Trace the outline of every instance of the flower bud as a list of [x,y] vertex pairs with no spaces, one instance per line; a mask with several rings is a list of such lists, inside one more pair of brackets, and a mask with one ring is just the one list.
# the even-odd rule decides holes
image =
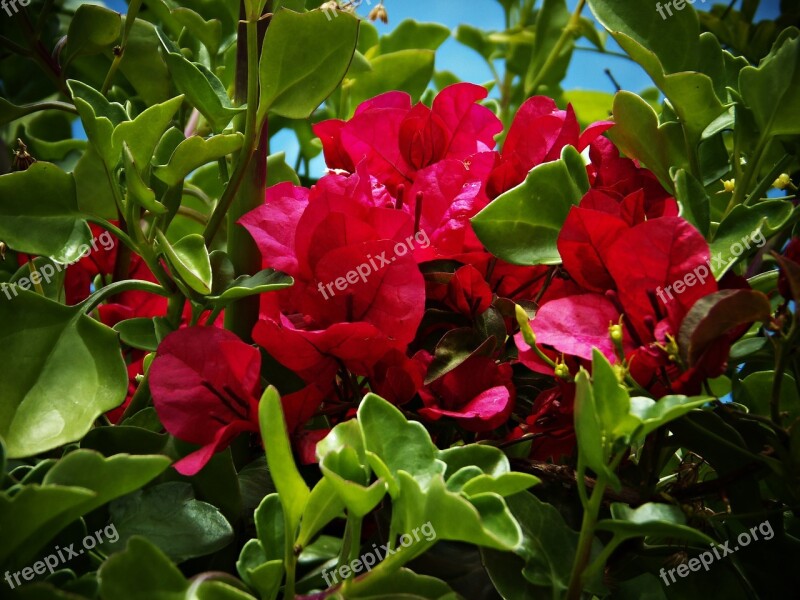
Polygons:
[[530,347],[535,347],[536,343],[535,335],[530,325],[530,320],[528,314],[521,305],[515,305],[515,313],[518,324],[524,340]]
[[787,173],[782,173],[773,183],[773,187],[778,189],[783,190],[791,184],[791,178]]
[[371,10],[368,16],[369,20],[373,22],[379,20],[384,24],[388,24],[388,14],[385,6],[381,3],[375,7]]

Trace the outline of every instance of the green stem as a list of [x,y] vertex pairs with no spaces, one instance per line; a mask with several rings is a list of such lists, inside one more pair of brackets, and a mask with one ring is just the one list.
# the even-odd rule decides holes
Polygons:
[[[247,110],[245,128],[245,143],[236,168],[241,173],[239,191],[231,200],[227,213],[227,226],[228,254],[234,267],[235,276],[253,275],[261,269],[261,256],[250,234],[236,223],[239,219],[262,204],[266,187],[266,168],[269,142],[266,117],[263,121],[258,115],[259,89],[259,34],[257,21],[248,21],[246,30],[247,40]],[[225,327],[246,341],[250,341],[253,328],[258,319],[259,301],[257,295],[233,302],[225,311]],[[223,202],[222,198],[211,219],[216,217]]]
[[114,58],[101,88],[101,94],[106,95],[111,85],[113,78],[121,63],[127,44],[129,33],[135,21],[141,6],[143,0],[130,0],[129,6],[125,21],[125,25],[120,45],[114,51]]
[[154,283],[142,280],[126,280],[112,283],[98,290],[81,303],[82,310],[86,313],[88,313],[95,309],[100,303],[110,297],[126,291],[142,291],[166,297],[170,297],[170,293],[160,286]]
[[580,22],[580,17],[587,0],[579,0],[579,1],[567,24],[564,28],[558,40],[551,50],[541,68],[530,85],[526,85],[526,95],[530,96],[534,94],[553,66],[559,58],[562,51],[569,40],[573,38]]
[[258,21],[248,20],[246,24],[247,64],[247,105],[245,131],[243,145],[233,174],[210,218],[204,232],[204,238],[207,246],[211,244],[236,197],[240,186],[244,179],[256,148],[258,121],[257,111],[259,94],[258,67],[259,54],[258,49]]
[[150,399],[150,393],[148,381],[149,373],[145,373],[130,401],[118,423],[122,423],[127,419],[147,407]]
[[579,600],[583,587],[583,574],[590,557],[594,536],[594,532],[607,483],[602,476],[598,476],[597,482],[588,501],[588,506],[584,511],[579,539],[571,574],[570,581],[566,597],[567,600]]
[[725,213],[726,215],[738,205],[744,202],[746,196],[752,180],[757,174],[770,142],[772,141],[772,137],[763,134],[756,148],[748,163],[741,180],[736,180],[733,194]]
[[783,379],[783,375],[787,367],[790,355],[793,350],[798,331],[798,323],[797,312],[795,311],[792,317],[792,323],[789,331],[785,338],[777,341],[775,345],[776,365],[773,381],[770,405],[770,416],[773,423],[780,427],[781,423],[780,404]]

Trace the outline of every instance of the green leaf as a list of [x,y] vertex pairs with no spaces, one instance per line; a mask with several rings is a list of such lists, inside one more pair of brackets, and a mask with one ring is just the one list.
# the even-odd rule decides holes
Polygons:
[[677,538],[697,542],[704,545],[716,543],[713,539],[698,530],[686,525],[685,516],[679,507],[660,503],[646,503],[634,509],[622,503],[611,503],[612,519],[605,519],[597,522],[597,530],[613,532],[615,538],[613,543],[618,543],[626,539],[641,537]]
[[393,53],[381,55],[371,60],[371,71],[359,73],[345,82],[350,92],[350,98],[351,112],[362,102],[388,90],[398,90],[408,92],[413,101],[417,101],[425,90],[433,76],[435,53],[430,50],[402,50]]
[[116,126],[112,135],[112,143],[115,148],[121,148],[125,143],[129,147],[133,162],[137,165],[140,173],[144,176],[149,172],[150,163],[159,141],[172,122],[173,118],[183,102],[183,96],[178,96],[168,101],[149,107],[131,121],[125,121]]
[[290,182],[296,185],[300,185],[300,180],[293,168],[286,163],[285,156],[285,152],[278,152],[268,156],[267,163],[267,186],[269,187],[282,182]]
[[610,460],[613,445],[615,441],[603,422],[594,391],[587,372],[582,368],[576,377],[576,394],[574,410],[575,431],[578,442],[578,450],[586,466],[593,470],[600,477],[604,477],[616,490],[620,490],[621,484],[615,473],[610,469],[608,464]]
[[245,107],[233,107],[225,89],[218,77],[202,64],[192,62],[175,50],[172,44],[161,31],[156,31],[164,49],[164,58],[175,86],[191,105],[195,107],[208,121],[215,133],[221,133],[235,116],[242,111]]
[[212,296],[208,299],[216,303],[228,303],[246,297],[276,291],[290,287],[295,283],[293,278],[281,272],[270,269],[265,269],[252,276],[240,276],[228,285],[222,293],[217,296]]
[[285,554],[285,533],[284,514],[279,495],[275,493],[265,496],[254,513],[257,535],[266,561],[279,560],[283,561]]
[[79,258],[91,240],[91,232],[78,211],[74,180],[71,176],[52,164],[44,162],[36,162],[27,170],[0,176],[0,238],[11,248],[19,252],[47,256],[61,263],[71,262]]
[[668,191],[672,189],[672,181],[669,173],[670,167],[689,168],[684,155],[684,142],[682,136],[676,135],[680,129],[676,132],[674,123],[659,125],[658,116],[651,106],[644,100],[631,92],[621,91],[614,97],[613,114],[616,125],[607,133],[613,142],[627,155],[643,162],[658,178]]
[[128,120],[128,116],[124,108],[116,102],[110,102],[98,91],[82,82],[74,80],[68,80],[67,85],[73,97],[73,101],[80,116],[86,135],[109,171],[115,168],[120,159],[121,147],[114,147],[112,140],[113,131],[120,124]]
[[293,538],[310,496],[310,490],[297,469],[292,452],[282,408],[279,394],[273,386],[269,386],[263,394],[259,407],[259,422],[270,473],[281,500],[287,525],[285,533]]
[[704,188],[696,178],[684,169],[679,169],[673,178],[676,196],[681,206],[681,216],[694,225],[707,239],[710,229],[710,199]]
[[450,36],[450,29],[438,23],[421,23],[411,19],[405,19],[400,23],[389,33],[380,38],[379,47],[380,54],[386,54],[402,50],[415,49],[436,51]]
[[[186,28],[186,31],[199,40],[208,49],[210,56],[216,56],[218,52],[222,35],[222,23],[217,19],[206,20],[200,14],[186,7],[178,6],[170,11],[172,16],[182,25]],[[257,12],[260,16],[261,11]]]
[[153,320],[150,318],[133,318],[121,321],[114,325],[114,330],[119,333],[121,341],[130,346],[137,349],[152,352],[156,351],[158,346],[158,341]]
[[23,486],[13,497],[0,492],[0,529],[3,533],[3,543],[0,547],[0,564],[7,565],[14,555],[16,549],[21,547],[27,540],[40,540],[47,537],[41,544],[46,544],[56,532],[49,529],[49,524],[75,512],[81,506],[92,500],[94,493],[90,490],[77,487],[44,487],[37,485]]
[[140,18],[135,20],[130,30],[124,55],[119,67],[119,71],[130,83],[145,103],[150,106],[163,102],[171,98],[173,86],[168,69],[159,51],[159,40],[154,26]]
[[[429,521],[435,534],[431,542],[448,540],[464,542],[501,550],[513,550],[522,542],[522,535],[519,525],[500,496],[492,493],[477,495],[467,500],[463,495],[446,490],[442,476],[434,478],[424,492],[417,480],[405,471],[400,471],[397,476],[401,493],[393,502],[393,509],[396,513],[403,532],[409,532]],[[410,548],[420,553],[426,548],[421,540]]]
[[0,298],[0,320],[4,325],[4,342],[0,347],[0,425],[0,432],[7,445],[9,457],[16,458],[34,455],[80,439],[88,432],[97,417],[121,404],[127,392],[128,378],[116,336],[112,330],[82,314],[80,307],[66,307],[29,292],[23,291],[12,302]]
[[[672,16],[664,12],[663,3],[659,3],[655,0],[643,0],[633,3],[622,0],[589,0],[589,6],[599,22],[613,34],[617,32],[624,34],[641,46],[652,51],[668,73],[693,70],[698,52],[700,29],[696,13],[690,5],[681,10],[674,10]],[[662,6],[660,12],[657,6]]]
[[[742,380],[734,395],[734,400],[748,407],[752,413],[766,417],[770,417],[771,392],[775,377],[775,371],[759,371],[748,375]],[[784,372],[780,392],[780,408],[782,413],[786,413],[788,417],[787,423],[794,423],[800,415],[800,394],[794,378],[791,374]]]
[[310,494],[304,513],[296,544],[304,548],[313,538],[319,532],[335,518],[344,517],[344,505],[335,488],[328,478],[323,477],[316,484]]
[[378,456],[388,468],[392,477],[397,478],[402,471],[413,476],[424,489],[440,475],[444,473],[445,464],[436,458],[438,452],[427,431],[421,423],[407,420],[399,410],[390,403],[375,394],[370,393],[365,396],[358,409],[358,420],[362,428],[366,450]]
[[233,528],[215,506],[196,500],[190,484],[178,482],[167,482],[145,490],[139,490],[110,504],[111,519],[119,533],[119,541],[105,544],[111,551],[119,550],[134,536],[141,536],[146,538],[172,559],[178,562],[212,553],[228,545],[233,539]]
[[359,457],[357,450],[349,447],[345,447],[338,450],[326,453],[320,462],[320,467],[329,485],[330,492],[347,508],[348,514],[360,518],[371,512],[386,493],[386,482],[380,479],[369,486],[369,468],[361,464],[367,460]]
[[100,584],[100,592],[103,598],[113,598],[117,600],[184,600],[189,584],[180,571],[161,550],[145,539],[134,536],[130,541],[125,550],[112,556],[103,563],[98,572],[98,580]]
[[[537,15],[535,30],[532,56],[525,79],[525,96],[533,95],[536,91],[533,87],[541,72],[550,54],[555,47],[570,19],[570,13],[564,0],[544,0],[543,4]],[[549,84],[557,84],[563,79],[572,50],[571,42],[562,51],[558,58],[560,69],[551,69],[547,74],[547,78],[539,81],[536,87]]]
[[740,258],[761,247],[766,243],[766,239],[782,229],[788,224],[793,212],[793,206],[791,202],[783,200],[765,200],[753,206],[737,205],[719,225],[710,244],[712,273],[718,279],[733,266]]
[[797,115],[800,111],[800,36],[796,29],[789,29],[783,40],[783,44],[771,52],[758,67],[749,66],[742,69],[739,78],[739,86],[743,98],[752,111],[763,136],[780,135],[800,135],[800,120]]
[[357,17],[347,13],[339,13],[331,21],[323,11],[312,11],[303,14],[281,9],[273,16],[265,37],[261,55],[260,70],[261,100],[258,109],[258,117],[261,122],[269,111],[288,118],[305,119],[331,94],[343,79],[355,52],[359,27]]
[[240,133],[216,135],[209,139],[205,139],[199,136],[193,136],[182,141],[175,149],[166,165],[155,166],[155,176],[165,183],[170,186],[176,185],[188,176],[192,171],[209,162],[217,160],[241,149],[244,136]]
[[631,397],[631,414],[641,421],[639,428],[635,430],[634,435],[637,441],[643,442],[645,437],[657,429],[697,408],[701,407],[713,401],[713,397],[688,397],[681,395],[669,395],[657,400],[645,397]]
[[462,446],[455,446],[451,448],[439,451],[438,456],[446,465],[445,480],[449,478],[462,469],[468,466],[476,466],[485,474],[495,477],[510,472],[510,466],[507,456],[498,447],[480,444],[471,444]]
[[571,207],[577,205],[589,187],[581,156],[573,147],[566,146],[560,160],[542,164],[532,169],[523,183],[499,196],[471,220],[475,233],[491,253],[509,262],[522,265],[557,264],[561,262],[557,247],[557,238]]
[[212,279],[212,274],[210,261],[203,236],[198,234],[191,234],[183,238],[174,244],[170,244],[164,235],[159,232],[159,240],[163,250],[168,259],[170,264],[177,272],[185,283],[198,293],[205,295],[211,293]]
[[66,70],[70,63],[77,57],[103,53],[109,50],[113,46],[120,36],[121,28],[121,18],[120,14],[101,6],[89,4],[80,4],[70,21],[67,36],[67,42],[62,53],[62,69]]
[[593,349],[592,370],[592,383],[595,398],[601,399],[597,406],[598,416],[602,429],[606,431],[611,431],[628,415],[630,407],[630,398],[626,389],[621,385],[613,368],[604,355],[598,349]]
[[133,157],[127,145],[123,143],[123,157],[127,195],[127,200],[135,203],[154,214],[159,215],[164,214],[168,211],[165,206],[156,200],[155,192],[147,186],[143,179],[139,169],[134,162]]
[[604,92],[589,90],[570,90],[563,93],[564,100],[572,105],[580,124],[585,127],[594,122],[609,119],[612,114],[612,108],[614,99],[614,95]]
[[486,33],[480,29],[467,24],[462,23],[456,28],[455,35],[456,40],[479,53],[486,61],[490,60],[496,49],[496,45],[490,41]]
[[511,472],[495,477],[484,474],[471,479],[461,488],[462,493],[469,497],[484,493],[492,492],[504,497],[513,495],[523,491],[541,482],[539,478],[525,473],[515,472]]
[[521,526],[523,536],[521,546],[514,555],[507,552],[499,552],[487,549],[480,549],[490,577],[504,598],[519,600],[548,596],[559,597],[568,587],[572,565],[577,548],[579,535],[567,526],[560,512],[555,507],[526,492],[509,497],[506,501],[512,513]]
[[396,571],[381,577],[367,577],[352,587],[352,591],[348,593],[347,598],[351,598],[377,600],[388,597],[387,590],[391,590],[391,598],[413,600],[422,599],[445,600],[454,600],[458,597],[445,582],[434,577],[418,574],[406,568],[402,568]]

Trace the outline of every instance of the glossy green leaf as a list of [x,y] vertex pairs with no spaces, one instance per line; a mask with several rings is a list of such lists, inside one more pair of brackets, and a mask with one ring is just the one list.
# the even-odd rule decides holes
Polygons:
[[681,539],[692,541],[705,545],[715,543],[713,539],[699,531],[687,525],[685,516],[679,507],[660,503],[646,503],[634,509],[622,503],[612,503],[611,507],[612,519],[605,519],[597,522],[597,529],[614,533],[616,543],[629,538],[654,536]]
[[656,175],[668,191],[672,188],[672,182],[669,171],[672,166],[688,168],[684,154],[684,141],[682,135],[676,135],[674,123],[659,125],[658,116],[651,106],[644,100],[631,92],[621,91],[614,97],[613,114],[616,124],[607,134],[626,155],[641,160]]
[[152,318],[134,318],[121,321],[114,325],[114,330],[119,333],[121,341],[127,345],[137,349],[152,352],[156,351],[158,344],[158,339],[156,333],[154,324]]
[[174,186],[187,177],[192,171],[209,162],[216,160],[241,149],[244,136],[240,133],[230,134],[217,135],[209,139],[195,136],[186,139],[179,144],[170,157],[168,164],[156,166],[154,175],[169,186]]
[[641,421],[641,425],[634,432],[637,441],[642,441],[650,433],[696,408],[700,408],[715,400],[711,397],[689,397],[681,395],[667,395],[656,401],[646,397],[631,397],[631,414]]
[[643,0],[633,3],[622,0],[589,0],[589,5],[597,20],[612,33],[619,32],[629,37],[642,47],[650,49],[664,66],[665,71],[669,73],[692,70],[695,66],[700,29],[696,13],[690,5],[681,10],[673,10],[670,16],[658,0]]
[[793,204],[784,200],[765,200],[753,206],[738,205],[729,213],[718,227],[710,244],[711,256],[711,268],[716,278],[720,278],[742,257],[765,245],[766,239],[786,226],[793,213]]
[[752,111],[763,136],[800,134],[800,73],[800,34],[795,30],[788,30],[792,32],[786,35],[781,46],[769,56],[757,67],[748,66],[741,70],[739,82],[740,90],[743,98]]
[[92,500],[95,494],[90,490],[77,487],[28,485],[21,488],[18,493],[10,497],[4,493],[0,493],[0,529],[3,533],[3,543],[0,547],[0,564],[4,565],[13,559],[15,551],[28,540],[39,538],[48,538],[42,544],[46,543],[56,532],[48,528],[50,523],[54,523],[71,514]]
[[578,533],[568,527],[559,511],[555,507],[540,500],[532,494],[525,492],[506,498],[509,508],[521,527],[523,536],[521,545],[515,555],[507,552],[499,552],[484,548],[481,549],[484,563],[493,582],[505,598],[520,600],[537,597],[563,594],[567,589],[578,541]]
[[557,238],[571,207],[576,206],[589,187],[582,158],[574,148],[566,146],[560,160],[542,164],[532,169],[523,183],[499,196],[471,220],[473,228],[481,241],[491,253],[511,263],[525,265],[548,264],[558,264],[561,260],[557,247]]
[[323,11],[311,11],[304,14],[282,9],[273,16],[265,37],[261,55],[260,72],[261,97],[258,109],[259,120],[263,120],[268,111],[289,118],[307,118],[334,90],[343,78],[355,52],[358,33],[358,19],[351,14],[340,13],[331,21]]
[[108,170],[114,169],[120,160],[121,147],[115,147],[112,142],[113,131],[119,125],[128,120],[128,116],[124,108],[116,102],[109,102],[101,93],[85,83],[74,80],[68,80],[67,85],[72,94],[75,105],[87,136]]
[[268,464],[273,481],[281,499],[287,525],[287,535],[294,535],[310,495],[310,490],[297,469],[294,459],[284,417],[279,394],[273,386],[269,386],[263,394],[259,407],[259,422]]
[[450,29],[438,23],[421,23],[411,19],[405,19],[394,27],[390,33],[381,37],[379,44],[379,50],[382,55],[402,50],[414,49],[431,50],[436,51],[450,36]]
[[159,37],[165,50],[164,58],[175,86],[191,105],[195,107],[207,120],[216,133],[221,133],[227,126],[236,114],[245,109],[241,107],[233,107],[225,89],[218,77],[202,64],[191,62],[180,53],[175,51],[162,32],[158,31]]
[[499,476],[510,471],[510,465],[507,457],[502,450],[493,446],[478,444],[471,444],[462,446],[455,446],[451,448],[439,451],[438,458],[446,464],[445,478],[448,479],[463,468],[469,466],[475,466],[488,475],[495,477]]
[[371,71],[360,73],[344,82],[349,89],[351,113],[358,104],[388,90],[398,90],[408,92],[414,101],[418,100],[427,87],[434,73],[434,65],[435,53],[429,50],[403,50],[379,56],[371,60]]
[[291,182],[296,185],[300,185],[300,180],[293,168],[286,163],[285,156],[285,152],[278,152],[270,155],[267,160],[267,187],[272,186],[282,182]]
[[366,394],[358,409],[358,420],[362,428],[366,449],[379,457],[389,469],[392,477],[397,478],[401,471],[412,475],[424,489],[445,470],[445,464],[436,458],[437,450],[424,426],[418,422],[409,422],[398,409],[385,400],[374,394]]
[[4,398],[0,410],[0,432],[7,445],[9,457],[15,458],[34,455],[80,439],[89,431],[98,416],[120,405],[124,400],[128,384],[127,373],[116,336],[112,330],[82,314],[78,307],[67,307],[43,298],[31,292],[19,291],[19,297],[12,300],[0,299],[0,322],[4,323],[3,342],[0,346],[0,397]]
[[709,234],[710,222],[710,199],[704,188],[696,178],[684,169],[679,169],[675,175],[674,182],[676,197],[681,207],[681,216],[697,228],[706,238]]
[[274,493],[266,496],[261,502],[255,512],[254,516],[258,538],[260,544],[266,560],[283,560],[285,553],[285,534],[284,513],[278,493]]
[[484,493],[494,493],[504,497],[510,496],[526,490],[542,481],[538,477],[524,473],[514,472],[503,474],[497,477],[493,477],[484,474],[474,478],[467,482],[460,490],[469,497]]
[[304,513],[296,543],[302,547],[306,546],[313,538],[319,532],[332,521],[339,517],[344,517],[344,509],[345,505],[337,493],[335,488],[328,478],[322,477],[311,491]]
[[102,598],[114,598],[120,600],[184,600],[189,584],[180,571],[163,552],[144,538],[135,537],[130,540],[125,550],[114,555],[104,562],[98,573]]
[[120,14],[101,6],[90,4],[80,4],[69,23],[69,29],[67,35],[67,42],[62,53],[62,68],[66,68],[76,57],[103,53],[109,51],[121,35],[121,18]]
[[163,214],[167,212],[166,207],[156,200],[155,192],[147,186],[143,179],[130,151],[126,144],[123,144],[123,160],[128,202],[134,202],[143,208],[157,215]]
[[382,577],[365,578],[360,582],[352,587],[347,597],[362,600],[376,600],[387,597],[387,590],[391,590],[391,597],[399,599],[410,599],[454,600],[458,597],[444,581],[431,576],[418,574],[409,569],[403,568]]
[[215,506],[195,499],[191,485],[179,482],[168,482],[144,490],[140,490],[112,503],[110,507],[111,519],[119,533],[119,541],[112,543],[106,542],[105,546],[112,550],[120,549],[134,536],[143,536],[176,562],[181,562],[187,559],[212,553],[228,545],[233,540],[233,530],[230,524]]
[[116,126],[112,135],[112,143],[115,148],[121,148],[124,143],[129,147],[133,162],[137,165],[140,173],[144,175],[149,171],[150,163],[160,139],[171,123],[183,100],[183,96],[178,96],[168,101],[148,107],[132,121],[125,121]]
[[91,240],[91,232],[78,211],[74,181],[72,177],[51,163],[36,162],[27,170],[0,176],[0,238],[10,247],[16,251],[51,257],[62,263],[70,262],[80,257]]
[[586,466],[594,471],[598,476],[602,476],[617,490],[622,485],[614,472],[608,466],[611,456],[612,447],[615,441],[602,419],[600,407],[587,372],[582,369],[576,377],[576,394],[574,412],[575,431],[578,443],[578,450]]
[[[393,502],[393,510],[398,513],[398,522],[402,524],[402,531],[409,532],[429,521],[435,533],[431,542],[447,540],[464,542],[501,550],[513,550],[522,542],[522,534],[519,525],[500,496],[494,493],[480,494],[468,499],[462,495],[447,491],[442,477],[435,477],[424,492],[417,480],[403,470],[397,476],[401,493]],[[424,543],[420,541],[410,548],[418,552],[424,551]]]
[[163,235],[159,233],[159,239],[162,249],[170,264],[180,276],[183,281],[198,293],[205,295],[211,293],[212,279],[212,274],[209,256],[202,235],[196,234],[189,235],[171,245]]
[[547,73],[547,80],[540,79],[543,68],[560,39],[563,31],[570,19],[570,14],[565,0],[544,0],[540,9],[537,14],[532,54],[524,84],[526,96],[534,95],[540,85],[557,84],[563,78],[571,55],[573,41],[569,40],[563,47],[554,64],[558,64],[558,68],[550,68]]
[[228,285],[225,290],[217,296],[210,296],[210,300],[217,303],[228,303],[246,297],[259,294],[276,291],[290,287],[294,284],[294,279],[286,274],[270,269],[265,269],[252,276],[240,276]]

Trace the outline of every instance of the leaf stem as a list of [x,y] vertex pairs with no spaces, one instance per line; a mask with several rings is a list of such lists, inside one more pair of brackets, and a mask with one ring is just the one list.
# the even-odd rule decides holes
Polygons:
[[142,0],[130,0],[128,9],[125,20],[125,24],[120,45],[114,49],[114,58],[107,73],[101,89],[101,94],[106,95],[110,87],[114,76],[119,67],[124,55],[130,31],[141,7]]
[[551,50],[541,68],[533,80],[530,85],[526,85],[526,95],[533,95],[546,77],[551,69],[558,59],[564,47],[573,36],[578,27],[581,14],[586,4],[586,0],[579,0],[577,6],[563,30],[560,36]]

